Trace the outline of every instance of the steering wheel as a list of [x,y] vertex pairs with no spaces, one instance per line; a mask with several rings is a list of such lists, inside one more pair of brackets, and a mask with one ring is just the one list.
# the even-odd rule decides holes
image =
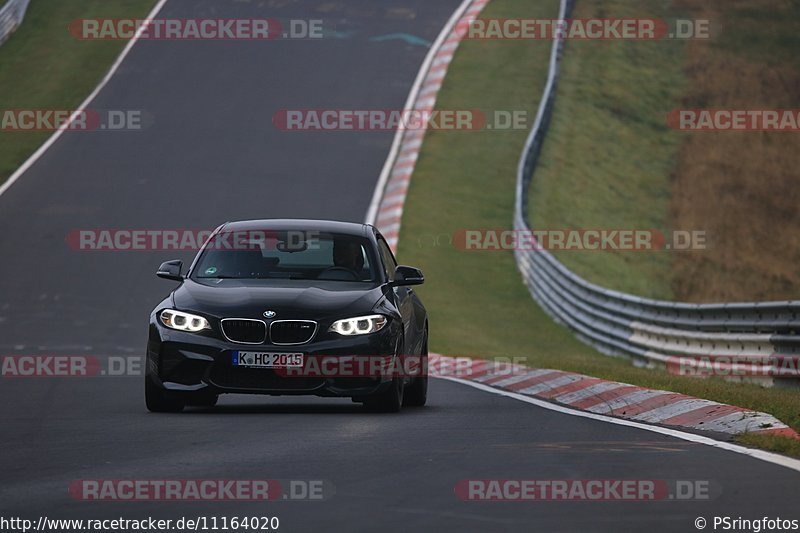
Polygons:
[[[325,274],[336,272],[341,272],[349,275],[352,279],[354,281],[360,280],[361,278],[359,274],[353,270],[345,267],[333,266],[325,269],[318,277],[320,279],[331,279],[329,278],[325,278]],[[337,280],[337,278],[333,278],[333,280]]]

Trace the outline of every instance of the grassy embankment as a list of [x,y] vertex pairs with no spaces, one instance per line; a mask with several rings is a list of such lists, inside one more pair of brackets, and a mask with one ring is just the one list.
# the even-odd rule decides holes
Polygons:
[[[575,339],[570,331],[553,323],[531,298],[522,283],[511,252],[462,252],[447,244],[445,237],[433,244],[437,236],[450,235],[465,228],[510,228],[513,208],[516,165],[528,132],[514,130],[473,132],[435,131],[428,133],[409,193],[399,247],[400,261],[422,267],[429,282],[418,290],[429,309],[432,328],[431,350],[445,354],[490,357],[524,357],[529,366],[562,369],[649,387],[674,391],[771,413],[796,429],[800,429],[800,393],[727,382],[719,379],[691,379],[631,366],[626,360],[603,356]],[[584,227],[684,228],[684,222],[676,222],[677,174],[685,163],[686,144],[695,138],[665,128],[665,115],[668,110],[688,105],[687,96],[699,90],[692,79],[697,57],[695,42],[570,42],[566,49],[553,129],[546,143],[530,206],[535,226],[555,228]],[[550,41],[467,41],[460,46],[436,105],[441,109],[527,110],[532,121],[545,80]],[[583,276],[620,289],[662,297],[685,297],[686,292],[671,281],[680,271],[680,261],[698,261],[698,256],[669,255],[664,252],[616,254],[564,252],[559,257]],[[583,0],[578,2],[574,18],[623,16],[674,17],[696,16],[687,1],[678,6],[668,2],[649,3]],[[493,0],[482,17],[556,17],[557,2],[531,4],[523,0]],[[739,439],[748,444],[800,456],[800,443],[783,438],[750,436]],[[734,217],[734,223],[744,223],[741,215]],[[716,248],[724,244],[715,236]]]
[[[107,18],[144,17],[155,4],[155,0],[32,0],[22,25],[8,41],[0,47],[0,108],[5,109],[74,109],[88,96],[105,74],[124,46],[124,41],[79,41],[68,32],[67,25],[73,20],[83,18]],[[5,180],[50,136],[51,132],[0,132],[0,184]]]

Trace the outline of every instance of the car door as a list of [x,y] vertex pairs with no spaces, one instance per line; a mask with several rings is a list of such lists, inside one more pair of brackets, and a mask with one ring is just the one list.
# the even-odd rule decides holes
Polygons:
[[[395,303],[402,317],[404,332],[404,350],[406,354],[413,353],[415,347],[415,331],[414,308],[412,299],[413,291],[410,286],[392,287],[395,297]],[[397,263],[388,245],[384,239],[380,237],[378,239],[378,247],[384,269],[389,280],[393,280]]]

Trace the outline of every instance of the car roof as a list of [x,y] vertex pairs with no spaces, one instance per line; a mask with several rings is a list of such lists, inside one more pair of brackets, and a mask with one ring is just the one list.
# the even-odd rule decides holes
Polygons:
[[261,219],[257,220],[233,221],[223,225],[219,230],[224,232],[235,231],[267,231],[271,230],[278,231],[286,230],[315,231],[344,234],[362,237],[368,235],[372,227],[368,224],[327,220],[299,219]]

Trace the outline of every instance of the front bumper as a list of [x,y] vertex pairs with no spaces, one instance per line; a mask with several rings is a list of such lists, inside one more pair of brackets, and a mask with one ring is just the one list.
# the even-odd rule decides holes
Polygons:
[[382,392],[392,383],[392,375],[335,375],[303,372],[293,375],[270,369],[233,366],[233,352],[238,351],[281,353],[303,353],[308,364],[312,358],[337,358],[344,360],[368,356],[390,358],[396,355],[397,341],[400,337],[399,327],[391,323],[378,332],[362,336],[326,338],[295,346],[249,345],[234,343],[208,335],[187,333],[169,329],[151,320],[147,354],[147,375],[151,382],[176,394],[220,394],[227,393],[289,395],[310,395],[358,398]]

